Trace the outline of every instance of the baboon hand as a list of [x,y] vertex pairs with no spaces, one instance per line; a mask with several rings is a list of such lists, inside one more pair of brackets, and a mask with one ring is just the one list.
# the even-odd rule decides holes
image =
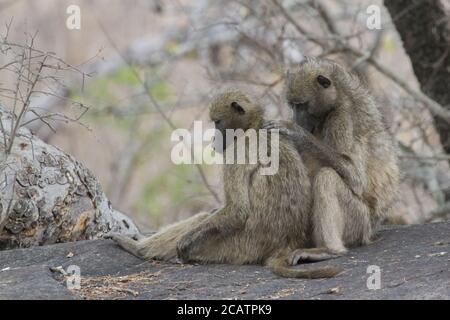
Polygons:
[[279,130],[280,134],[288,134],[289,132],[289,130],[284,122],[279,120],[271,120],[263,123],[262,128],[263,129],[270,131],[271,130]]
[[127,237],[123,235],[118,233],[108,233],[103,236],[103,239],[110,239],[116,242],[120,241],[122,239]]
[[262,129],[269,130],[267,131],[274,130],[279,130],[279,133],[290,138],[294,140],[298,140],[304,136],[304,134],[303,130],[300,126],[296,125],[295,124],[295,129],[290,128],[285,121],[273,120],[272,121],[268,121],[263,124]]

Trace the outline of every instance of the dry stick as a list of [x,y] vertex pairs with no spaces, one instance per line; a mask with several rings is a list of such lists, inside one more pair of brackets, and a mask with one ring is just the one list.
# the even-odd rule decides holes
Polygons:
[[44,115],[39,115],[35,110],[31,110],[29,111],[37,116],[21,124],[21,127],[26,127],[26,126],[34,121],[40,120],[41,121],[53,132],[56,133],[56,131],[47,120],[44,119],[49,119],[53,120],[53,117],[60,115],[57,113],[51,113]]
[[[61,58],[60,58],[55,54],[51,52],[46,52],[42,50],[35,48],[29,46],[31,45],[24,45],[7,41],[6,39],[0,41],[0,45],[1,44],[8,47],[12,47],[19,48],[23,50],[27,50],[26,49],[30,50],[35,53],[39,54],[47,58],[50,58],[62,64],[55,67],[52,69],[61,70],[70,70],[78,73],[82,75],[83,79],[83,83],[85,77],[91,77],[91,74],[88,74],[84,72],[77,66],[71,65],[73,64],[68,63]],[[83,62],[81,65],[84,64]]]
[[[332,35],[339,45],[342,46],[343,41],[344,37],[340,33],[336,25],[326,9],[321,2],[315,2],[310,4],[311,6],[315,8],[326,25],[328,30]],[[383,31],[379,31],[377,35],[374,43],[371,49],[364,53],[364,55],[358,58],[352,65],[352,69],[354,69],[364,62],[370,58],[374,57],[379,47],[382,37]]]
[[[376,69],[394,82],[417,100],[425,104],[434,115],[438,116],[450,124],[450,111],[446,110],[439,104],[420,91],[414,89],[405,81],[399,77],[393,72],[383,65],[368,53],[357,49],[344,43],[338,39],[338,45],[342,47],[343,50],[349,52],[358,57],[367,57],[366,61],[372,65]],[[283,15],[296,29],[300,33],[304,35],[306,39],[322,47],[327,48],[327,45],[318,38],[312,36],[301,26],[294,19],[277,0],[271,0],[278,8]]]
[[[173,130],[177,129],[173,122],[167,116],[162,109],[151,93],[150,89],[147,82],[141,79],[140,75],[138,73],[128,60],[123,55],[116,45],[115,43],[106,30],[101,22],[98,19],[97,21],[99,25],[106,37],[107,37],[108,41],[126,64],[129,67],[133,74],[142,86],[151,102],[158,112]],[[206,177],[202,168],[199,164],[194,164],[197,169],[205,186],[214,198],[217,203],[221,203],[220,198],[213,188],[210,185]]]
[[10,137],[8,146],[6,150],[6,154],[10,154],[13,145],[14,139],[20,126],[21,122],[22,119],[26,112],[27,112],[31,97],[34,92],[35,91],[33,91],[36,85],[40,78],[40,75],[43,69],[47,56],[45,56],[38,70],[34,80],[32,82],[28,92],[26,98],[23,102],[23,106],[16,120],[13,128],[12,129]]
[[373,44],[371,49],[368,51],[366,55],[361,57],[355,61],[352,65],[352,69],[354,69],[358,67],[361,64],[369,59],[374,57],[377,53],[380,47],[382,38],[383,38],[383,30],[381,31],[379,31]]
[[274,4],[280,11],[283,15],[294,27],[298,32],[306,37],[306,39],[324,48],[328,47],[328,45],[320,40],[318,37],[312,35],[305,29],[295,21],[295,20],[285,9],[277,0],[271,0]]
[[334,36],[339,36],[339,33],[337,28],[333,20],[329,17],[328,13],[322,5],[321,3],[313,1],[309,1],[309,5],[314,8],[316,9],[316,10],[319,14],[324,22],[329,32]]
[[[7,97],[13,100],[11,123],[11,131],[9,141],[7,141],[7,135],[2,122],[0,128],[3,134],[3,138],[5,145],[5,154],[7,155],[11,152],[13,145],[13,141],[18,129],[23,126],[22,120],[28,111],[32,112],[38,117],[32,120],[40,119],[44,123],[53,131],[52,125],[43,119],[51,117],[38,115],[34,110],[30,110],[31,95],[38,93],[50,94],[46,92],[35,91],[34,89],[37,83],[47,78],[53,78],[40,75],[44,68],[51,68],[57,70],[73,70],[83,74],[83,80],[85,75],[82,71],[64,61],[51,53],[34,48],[34,40],[37,34],[33,35],[29,44],[24,45],[8,42],[7,38],[12,21],[6,26],[7,32],[6,36],[1,39],[0,44],[9,48],[18,48],[22,52],[16,56],[19,58],[1,67],[3,69],[15,64],[19,64],[16,72],[18,76],[15,90],[10,91],[14,93],[14,97]],[[33,59],[38,59],[43,58],[36,74],[32,69]],[[22,82],[30,88],[25,99],[22,95],[20,86]],[[19,95],[23,106],[18,118],[14,117],[19,99]],[[54,59],[58,62],[58,66],[52,66],[45,63],[48,58]],[[32,121],[27,121],[26,124],[28,124]],[[33,56],[33,52],[38,54]],[[66,117],[66,119],[71,120],[70,118]],[[34,75],[34,81],[32,79]]]
[[[18,70],[18,74],[16,86],[14,93],[12,113],[11,120],[11,130],[13,130],[14,126],[14,120],[18,97],[22,75],[22,72],[24,64],[25,54],[23,50],[21,57],[20,65]],[[5,146],[5,154],[8,155],[9,153],[8,148],[9,147]],[[9,138],[9,144],[13,138],[12,133]]]
[[[450,124],[450,111],[446,110],[439,104],[420,91],[414,89],[405,81],[396,75],[390,70],[384,66],[373,57],[369,57],[367,61],[373,66],[381,73],[388,77],[403,89],[417,100],[425,104],[434,115],[438,116]],[[348,46],[348,51],[356,55],[361,56],[365,54],[358,50]]]
[[5,154],[6,153],[6,149],[8,144],[7,138],[6,136],[7,134],[4,127],[2,117],[4,115],[0,116],[0,131],[3,135],[3,142],[5,150]]

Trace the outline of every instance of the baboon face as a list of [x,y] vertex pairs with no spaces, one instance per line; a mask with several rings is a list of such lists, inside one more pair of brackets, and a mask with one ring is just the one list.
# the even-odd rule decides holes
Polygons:
[[210,110],[210,118],[214,123],[216,131],[214,139],[214,150],[218,152],[222,152],[236,139],[236,135],[227,134],[227,129],[237,130],[241,129],[242,133],[243,132],[250,128],[255,128],[256,124],[262,119],[262,110],[251,102],[247,96],[239,91],[231,91],[218,95],[212,102]]
[[296,122],[299,123],[298,118],[304,116],[305,112],[311,116],[321,118],[327,114],[334,108],[337,97],[337,92],[333,78],[333,68],[323,63],[313,60],[308,59],[300,65],[299,69],[291,73],[288,71],[286,83],[286,99],[293,111]]

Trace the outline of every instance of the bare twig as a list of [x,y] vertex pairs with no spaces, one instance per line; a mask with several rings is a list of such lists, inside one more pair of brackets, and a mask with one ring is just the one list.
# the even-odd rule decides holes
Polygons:
[[[60,96],[54,92],[54,85],[63,86],[63,85],[56,73],[60,71],[73,71],[79,73],[83,78],[87,75],[77,67],[66,62],[52,53],[35,48],[35,39],[38,32],[28,37],[25,44],[19,44],[8,40],[8,36],[12,21],[6,25],[6,30],[5,35],[0,36],[0,51],[9,62],[5,63],[0,69],[14,74],[16,80],[13,88],[4,87],[0,87],[1,96],[11,101],[11,105],[5,105],[6,109],[11,112],[9,127],[2,122],[0,126],[0,132],[3,136],[4,152],[7,156],[11,153],[16,135],[21,127],[26,126],[35,121],[40,121],[50,128],[50,130],[55,131],[51,122],[60,121],[81,123],[80,119],[84,115],[88,108],[84,105],[76,102],[71,103],[81,110],[80,115],[73,117],[67,116],[61,113],[47,113],[43,115],[38,113],[32,105],[32,101],[40,95],[58,97],[62,103],[69,98]],[[29,118],[28,114],[32,114],[36,117]]]
[[28,110],[28,108],[33,91],[40,78],[41,73],[43,69],[45,61],[46,61],[47,57],[45,57],[40,66],[38,70],[35,78],[32,82],[27,95],[26,96],[24,103],[23,101],[23,106],[17,118],[13,127],[12,128],[10,136],[9,143],[6,149],[5,150],[6,154],[10,154],[17,131],[21,124],[21,121],[23,117]]

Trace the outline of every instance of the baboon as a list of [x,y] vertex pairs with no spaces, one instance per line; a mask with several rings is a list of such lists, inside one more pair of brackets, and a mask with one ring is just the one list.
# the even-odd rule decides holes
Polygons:
[[[303,270],[288,267],[292,265],[291,255],[296,249],[308,247],[310,236],[311,186],[308,174],[300,156],[292,142],[285,138],[280,138],[278,146],[279,161],[278,172],[273,175],[261,175],[264,166],[259,160],[255,163],[235,164],[224,164],[223,173],[225,200],[224,207],[212,213],[202,213],[166,228],[151,237],[136,241],[119,235],[111,236],[120,246],[139,257],[147,259],[153,258],[167,260],[177,257],[183,262],[245,264],[267,264],[275,274],[285,277],[304,278],[315,278],[332,277],[343,271],[337,267],[326,267]],[[234,90],[219,95],[213,100],[210,110],[210,118],[214,122],[216,130],[215,143],[217,152],[236,152],[236,145],[240,142],[245,142],[246,157],[250,157],[250,153],[256,151],[251,148],[245,135],[229,138],[226,133],[226,129],[241,129],[246,132],[250,129],[259,130],[264,121],[262,108],[257,104],[252,102],[244,93]],[[263,142],[261,136],[256,135],[258,144]],[[269,143],[267,152],[275,152]],[[266,137],[277,134],[265,131]]]
[[269,121],[262,126],[267,129],[280,129],[280,134],[291,138],[295,143],[306,164],[312,180],[313,205],[312,216],[314,249],[299,249],[293,255],[293,261],[310,260],[323,260],[347,253],[347,247],[369,244],[377,225],[388,216],[396,196],[399,182],[399,174],[396,151],[393,140],[383,124],[381,115],[372,96],[357,77],[335,62],[321,59],[306,58],[292,74],[288,72],[285,87],[286,100],[293,111],[294,124],[277,121]]

